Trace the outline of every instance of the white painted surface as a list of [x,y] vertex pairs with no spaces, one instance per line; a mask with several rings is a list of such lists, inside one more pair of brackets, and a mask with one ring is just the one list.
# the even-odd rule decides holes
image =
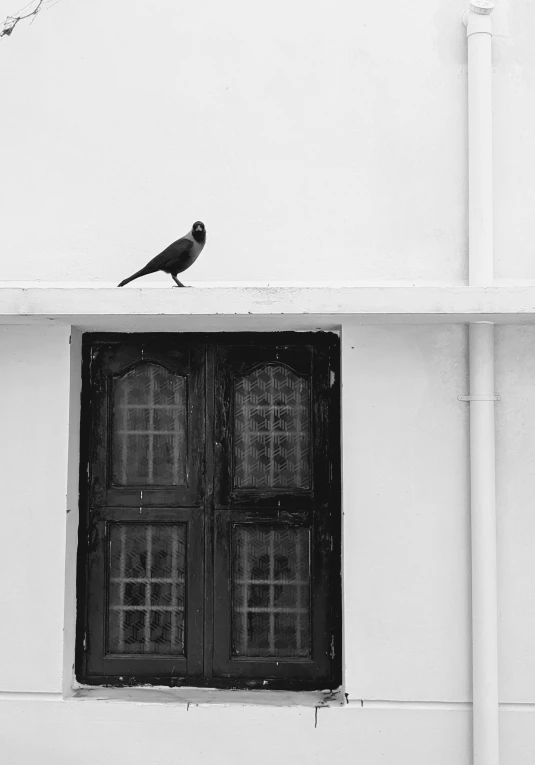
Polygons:
[[[3,147],[1,192],[3,279],[103,280],[117,283],[202,218],[208,230],[207,248],[189,273],[196,280],[242,280],[309,279],[431,279],[459,282],[467,278],[465,105],[466,101],[465,0],[409,0],[403,3],[305,2],[301,0],[275,0],[261,9],[243,0],[178,3],[173,0],[94,0],[90,3],[63,2],[1,42],[0,67],[10,75],[3,79],[0,140]],[[3,16],[16,10],[11,0],[0,0]]]
[[[467,279],[466,31],[461,21],[467,0],[438,0],[359,4],[346,0],[331,4],[275,1],[260,15],[244,0],[204,0],[188,6],[168,0],[94,1],[90,3],[62,2],[2,41],[0,64],[4,73],[0,138],[3,146],[1,195],[3,279],[118,281],[203,217],[208,227],[208,245],[190,275],[196,280],[272,280],[309,278],[434,280],[460,282]],[[534,278],[535,188],[531,181],[535,162],[533,79],[535,74],[535,12],[531,4],[497,0],[493,41],[496,275],[501,278]],[[1,18],[19,9],[11,0],[0,0]]]
[[469,181],[468,221],[469,239],[469,252],[468,265],[470,285],[492,285],[494,269],[493,256],[493,230],[494,226],[493,205],[493,153],[492,130],[492,42],[493,20],[491,15],[493,4],[478,3],[472,2],[465,18],[467,26],[468,86],[468,147]]
[[495,18],[500,13],[500,25],[495,24],[493,39],[494,151],[495,255],[495,274],[497,278],[531,279],[535,274],[535,260],[533,256],[535,186],[532,181],[535,162],[535,141],[532,127],[535,120],[534,80],[535,68],[535,47],[533,43],[535,32],[535,8],[532,3],[520,3],[513,0],[496,0]]
[[468,405],[456,399],[468,389],[466,327],[372,327],[344,326],[343,331],[343,417],[344,594],[346,681],[350,698],[405,700],[465,701],[471,698],[468,453]]
[[74,677],[76,631],[76,589],[79,510],[80,437],[80,408],[82,381],[81,377],[82,355],[82,333],[71,327],[69,353],[69,381],[67,463],[68,467],[66,493],[67,512],[65,534],[65,584],[63,646],[62,691],[64,696],[71,695]]
[[[50,694],[62,692],[62,661],[69,668],[68,634],[73,625],[72,578],[65,583],[65,498],[76,490],[67,484],[68,433],[76,439],[77,335],[70,347],[68,328],[34,327],[2,328],[1,341],[3,415],[3,489],[0,576],[10,585],[2,591],[2,622],[16,627],[0,630],[0,745],[10,761],[50,763],[105,763],[110,751],[116,761],[146,762],[158,740],[158,764],[167,762],[181,746],[192,761],[246,761],[255,741],[259,763],[271,761],[277,740],[279,762],[322,762],[329,746],[340,759],[360,754],[365,763],[470,763],[470,707],[458,707],[471,699],[468,467],[468,406],[456,397],[468,392],[466,327],[460,326],[364,326],[350,323],[343,325],[344,571],[346,690],[358,706],[318,711],[318,729],[313,728],[314,709],[239,707],[189,708],[171,705],[72,700],[61,703]],[[531,735],[535,716],[535,622],[532,494],[535,490],[531,390],[535,372],[535,331],[530,327],[503,327],[497,335],[498,449],[501,700],[520,713],[503,712],[502,761],[506,765],[528,764],[535,750]],[[63,652],[64,607],[67,646]],[[525,712],[518,702],[532,702]],[[37,429],[34,408],[41,412]]]
[[67,455],[69,424],[69,327],[1,327],[0,332],[0,386],[1,416],[0,461],[2,480],[0,551],[0,690],[27,691],[61,691],[63,651],[66,497],[68,477]]
[[500,743],[501,765],[532,765],[535,751],[535,720],[533,707],[527,711],[518,710],[514,713],[500,713]]
[[[535,9],[529,4],[497,0],[493,49],[495,204],[495,272],[501,288],[478,292],[461,286],[467,281],[466,31],[460,20],[467,0],[329,5],[276,0],[260,12],[242,0],[206,0],[187,6],[166,0],[60,3],[0,44],[2,107],[2,280],[69,283],[68,290],[0,289],[0,321],[37,325],[0,328],[1,473],[0,555],[0,751],[5,760],[23,765],[173,762],[209,763],[362,761],[370,765],[468,765],[471,761],[471,688],[468,472],[468,406],[456,397],[468,392],[466,328],[451,325],[474,318],[530,323],[535,315],[534,232]],[[77,426],[77,341],[68,344],[70,323],[82,329],[160,330],[342,327],[344,350],[344,573],[346,689],[356,705],[319,711],[316,729],[313,709],[202,707],[54,699],[68,688],[72,655]],[[532,765],[535,758],[535,525],[532,499],[535,494],[535,328],[511,325],[497,329],[497,457],[500,656],[501,765]],[[290,290],[77,289],[71,284],[114,285],[200,218],[208,225],[208,245],[185,283],[292,282]],[[323,286],[316,293],[294,287],[305,279]],[[0,0],[0,16],[16,11],[10,0]],[[339,292],[322,289],[326,280],[346,285]],[[140,283],[168,285],[167,277],[153,276]],[[443,326],[400,326],[423,320]]]
[[497,596],[497,538],[495,477],[496,467],[495,424],[495,326],[491,323],[470,323],[469,328],[470,424],[470,461],[472,596],[472,676],[474,765],[499,765],[498,611]]
[[502,701],[535,702],[535,515],[534,508],[535,486],[535,330],[530,327],[501,327],[496,330],[496,387],[502,399],[496,405],[497,425],[498,574],[499,592],[499,638],[500,696]]
[[[472,684],[473,714],[472,729],[474,765],[500,765],[498,664],[496,501],[495,474],[495,444],[494,323],[489,321],[469,323],[470,433],[471,573],[472,577]],[[468,57],[468,143],[469,189],[468,219],[469,233],[469,282],[471,286],[492,285],[494,277],[493,151],[492,64],[493,3],[486,0],[471,0],[466,16]]]
[[535,322],[535,286],[506,286],[492,287],[470,286],[324,286],[309,287],[296,285],[289,287],[226,287],[195,290],[191,289],[95,288],[82,287],[40,288],[32,284],[26,287],[8,287],[0,285],[0,323],[15,323],[27,320],[54,319],[90,329],[120,318],[127,326],[143,317],[147,320],[146,330],[150,330],[152,322],[167,321],[176,332],[176,316],[182,321],[197,321],[197,317],[239,318],[243,325],[253,317],[282,317],[286,322],[308,317],[313,324],[317,316],[328,316],[339,323],[345,317],[358,316],[363,321],[374,323],[403,321],[416,322],[463,322],[490,317],[497,322]]
[[470,712],[383,710],[367,710],[352,708],[318,710],[316,728],[314,709],[279,709],[252,707],[177,708],[160,705],[143,705],[99,702],[0,702],[0,727],[6,719],[5,706],[9,705],[9,726],[3,727],[2,753],[6,761],[24,765],[37,762],[41,765],[106,765],[114,763],[133,765],[176,765],[177,761],[223,765],[253,762],[258,765],[309,763],[319,765],[326,762],[405,763],[412,765],[470,765]]

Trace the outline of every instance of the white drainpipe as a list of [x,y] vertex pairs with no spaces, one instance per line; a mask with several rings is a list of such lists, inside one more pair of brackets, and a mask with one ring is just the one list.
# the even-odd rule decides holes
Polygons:
[[[469,324],[470,403],[471,544],[472,560],[473,716],[473,765],[499,765],[498,678],[496,528],[495,487],[494,324],[489,321]],[[468,38],[469,212],[469,284],[475,286],[490,286],[493,282],[493,195],[492,130],[492,78],[491,55],[492,27],[491,15],[493,4],[484,0],[472,0],[465,18]]]
[[472,640],[473,742],[473,765],[499,765],[497,610],[496,527],[495,492],[494,347],[494,325],[490,323],[474,323],[469,325],[470,403],[471,544],[472,560]]

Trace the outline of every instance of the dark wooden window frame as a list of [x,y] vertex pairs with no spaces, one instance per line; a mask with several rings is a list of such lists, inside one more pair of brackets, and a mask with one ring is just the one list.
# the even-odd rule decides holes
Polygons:
[[[83,338],[83,367],[81,445],[76,678],[86,685],[132,686],[143,685],[300,690],[336,689],[341,683],[341,555],[339,339],[334,333],[283,332],[271,333],[231,333],[85,334]],[[105,601],[106,531],[109,522],[142,522],[188,523],[188,560],[196,565],[188,578],[186,657],[122,656],[106,655],[104,642],[106,611]],[[230,548],[233,527],[245,524],[312,528],[312,655],[305,659],[248,658],[233,656],[230,647]],[[177,487],[145,489],[140,509],[139,488],[110,486],[109,450],[105,448],[111,437],[107,413],[110,375],[123,373],[143,361],[150,361],[189,378],[189,427],[200,436],[189,441],[191,476],[177,503]],[[261,365],[279,363],[309,380],[311,385],[313,456],[311,487],[304,489],[237,489],[232,486],[233,466],[233,379]],[[97,357],[109,353],[106,370]]]

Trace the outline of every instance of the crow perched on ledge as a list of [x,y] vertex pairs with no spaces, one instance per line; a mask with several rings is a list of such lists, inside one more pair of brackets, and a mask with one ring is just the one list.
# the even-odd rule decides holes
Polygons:
[[199,256],[205,244],[206,238],[206,230],[204,224],[200,221],[195,221],[190,232],[170,245],[154,258],[143,268],[121,282],[117,287],[122,287],[133,280],[145,275],[151,274],[160,271],[170,274],[178,287],[185,287],[177,278],[177,274],[181,273],[190,267]]

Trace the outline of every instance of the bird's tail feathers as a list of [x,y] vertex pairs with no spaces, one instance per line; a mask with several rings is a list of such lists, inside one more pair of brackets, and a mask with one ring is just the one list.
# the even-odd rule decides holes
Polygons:
[[118,287],[122,287],[134,280],[142,276],[150,274],[156,272],[152,269],[148,269],[144,268],[125,279],[118,284]]

